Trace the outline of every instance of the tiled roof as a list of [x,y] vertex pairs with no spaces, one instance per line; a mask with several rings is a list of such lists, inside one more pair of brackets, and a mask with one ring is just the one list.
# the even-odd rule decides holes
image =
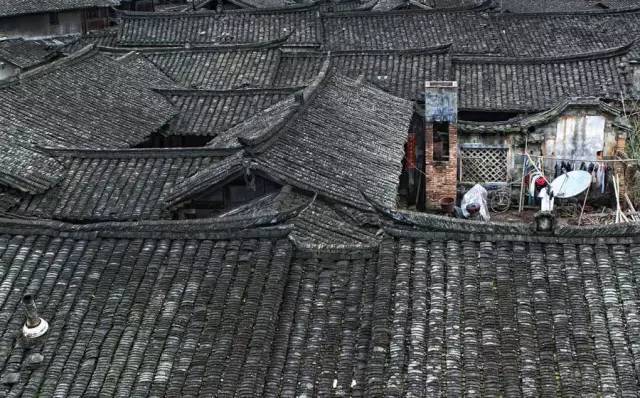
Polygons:
[[31,143],[26,138],[33,134],[25,130],[0,127],[0,186],[11,187],[23,192],[34,193],[41,193],[57,184],[64,174],[62,165],[54,159]]
[[457,10],[469,10],[473,9],[480,10],[486,9],[492,2],[491,0],[486,0],[482,1],[478,0],[378,0],[373,8],[374,11],[389,11],[397,9],[406,8],[436,9]]
[[493,55],[521,57],[550,57],[597,51],[620,45],[620,38],[630,41],[640,36],[640,11],[629,11],[545,13],[531,13],[523,14],[436,10],[404,10],[388,12],[352,12],[325,14],[321,15],[325,38],[324,45],[327,50],[398,49],[420,48],[452,43],[452,53],[466,55]]
[[496,8],[506,12],[521,13],[565,12],[588,11],[595,12],[609,10],[616,10],[620,9],[625,10],[640,8],[640,1],[636,0],[545,0],[536,2],[532,2],[524,0],[504,0],[495,3],[499,4]]
[[58,175],[55,163],[32,149],[38,147],[117,148],[138,144],[143,141],[153,132],[168,122],[175,112],[168,101],[150,89],[150,82],[155,80],[148,69],[140,70],[128,60],[119,61],[87,48],[70,56],[22,74],[20,79],[9,80],[0,85],[0,102],[3,108],[0,114],[0,123],[6,133],[0,136],[4,150],[2,163],[13,177],[4,180],[6,184],[13,180],[12,188],[33,193],[40,192],[54,184]]
[[24,74],[20,80],[12,80],[0,86],[0,98],[4,107],[0,119],[6,126],[28,127],[40,136],[30,139],[40,145],[85,147],[97,145],[101,147],[122,147],[136,144],[163,125],[173,116],[174,110],[162,96],[152,91],[146,82],[150,77],[135,69],[125,67],[116,60],[87,48],[71,56]]
[[76,9],[100,7],[112,7],[120,4],[118,0],[0,0],[0,17],[20,15],[23,14],[31,14]]
[[243,88],[250,88],[271,87],[280,55],[279,48],[281,41],[264,45],[243,46],[239,47],[233,46],[210,47],[179,50],[175,49],[168,50],[144,51],[144,56],[181,86],[185,88],[217,90],[225,90]]
[[[451,63],[447,46],[443,47],[408,50],[373,50],[351,51],[337,51],[330,54],[331,69],[340,74],[353,78],[357,78],[362,75],[371,83],[396,96],[408,99],[414,99],[423,90],[425,80],[449,80]],[[274,82],[275,86],[306,84],[316,76],[326,58],[326,54],[312,51],[283,52]]]
[[35,41],[30,41],[19,38],[15,39],[0,40],[0,61],[6,61],[22,69],[25,69],[37,66],[53,58],[57,53],[43,43]]
[[110,28],[96,31],[92,31],[78,37],[71,43],[70,43],[63,48],[64,51],[71,53],[92,44],[101,47],[117,47],[117,42],[118,26]]
[[[16,371],[21,375],[17,384],[0,384],[0,394],[29,396],[148,395],[171,396],[192,395],[211,396],[220,391],[260,391],[271,356],[269,348],[272,344],[292,253],[292,244],[284,238],[288,229],[281,227],[255,227],[256,221],[208,220],[204,223],[189,222],[109,224],[83,226],[3,220],[0,232],[0,264],[2,284],[12,284],[11,291],[2,292],[0,339],[2,375]],[[34,294],[42,317],[48,320],[50,329],[35,347],[17,337],[24,317],[18,301],[26,291]],[[40,352],[45,360],[33,371],[29,364],[32,352]]]
[[609,12],[605,13],[509,14],[495,17],[495,26],[500,36],[504,55],[518,57],[544,57],[563,56],[588,52],[600,51],[626,43],[640,37],[640,12]]
[[[360,193],[360,187],[390,207],[395,205],[402,158],[404,154],[404,144],[413,109],[411,102],[395,97],[369,85],[333,74],[324,77],[328,64],[319,77],[305,92],[303,105],[294,103],[284,108],[282,114],[268,110],[271,118],[257,135],[251,118],[245,122],[247,130],[237,132],[238,139],[247,152],[236,159],[227,158],[229,163],[222,172],[220,167],[205,169],[178,185],[168,201],[175,204],[202,190],[221,182],[231,174],[254,170],[275,180],[309,192],[317,192],[322,197],[363,209],[369,206]],[[264,115],[259,114],[254,117],[258,121],[264,120]]]
[[317,5],[280,9],[227,11],[220,13],[209,11],[190,13],[125,13],[122,17],[122,22],[118,38],[118,44],[125,46],[163,46],[181,44],[233,44],[272,41],[291,34],[289,41],[290,45],[318,45],[321,39]]
[[322,15],[323,28],[325,33],[325,46],[327,50],[391,50],[420,48],[451,44],[453,53],[476,54],[500,53],[500,42],[492,21],[488,16],[475,12],[433,11],[408,10],[404,11],[380,12],[357,12],[328,14]]
[[[381,245],[343,252],[310,251],[285,239],[292,229],[263,218],[246,217],[165,222],[110,223],[82,225],[4,219],[0,224],[0,283],[8,288],[0,293],[1,393],[8,395],[208,396],[233,395],[270,396],[416,396],[471,395],[487,396],[634,395],[637,389],[640,325],[634,281],[640,277],[638,225],[612,225],[592,228],[560,227],[550,234],[533,233],[527,226],[465,221],[444,217],[404,214],[402,223],[386,222]],[[27,292],[35,297],[41,315],[51,328],[40,340],[30,341],[18,337],[25,318],[19,299]],[[40,363],[33,354],[43,354]]]
[[222,132],[247,119],[282,100],[300,88],[293,87],[278,89],[251,89],[229,90],[171,90],[161,91],[179,111],[179,116],[174,120],[168,134],[191,135],[207,135],[213,137]]
[[182,148],[178,149],[137,149],[92,151],[64,150],[53,151],[52,155],[64,167],[59,185],[42,194],[29,197],[22,201],[13,211],[18,215],[65,220],[83,221],[128,220],[169,218],[164,201],[168,193],[173,186],[201,169],[221,160],[226,154],[216,150],[193,148]]
[[454,79],[460,82],[459,103],[460,109],[466,110],[507,111],[538,111],[548,109],[567,96],[586,97],[620,98],[621,94],[626,92],[629,81],[624,61],[629,48],[625,46],[598,53],[593,53],[576,56],[551,59],[547,58],[506,58],[453,57]]

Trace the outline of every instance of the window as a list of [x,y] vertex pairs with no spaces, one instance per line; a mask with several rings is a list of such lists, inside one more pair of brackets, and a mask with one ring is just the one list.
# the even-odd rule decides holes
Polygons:
[[49,24],[53,26],[59,25],[59,17],[58,13],[54,12],[50,12],[52,13],[49,13]]
[[490,182],[506,182],[508,177],[507,168],[508,149],[499,147],[461,146],[460,150],[461,172],[460,180],[463,182],[479,183]]
[[433,126],[433,161],[448,161],[450,156],[449,149],[449,122],[436,122]]

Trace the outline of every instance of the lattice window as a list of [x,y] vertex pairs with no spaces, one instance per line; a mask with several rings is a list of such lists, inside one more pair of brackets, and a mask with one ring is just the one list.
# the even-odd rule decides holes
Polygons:
[[507,181],[507,160],[508,148],[482,147],[461,147],[460,152],[462,165],[461,172],[461,181],[481,183],[486,182],[502,182]]

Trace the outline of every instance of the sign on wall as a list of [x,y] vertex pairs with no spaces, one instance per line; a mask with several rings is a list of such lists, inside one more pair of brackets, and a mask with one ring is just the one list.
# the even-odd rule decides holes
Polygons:
[[425,122],[443,122],[456,123],[458,107],[457,101],[458,87],[456,81],[427,81],[425,85]]

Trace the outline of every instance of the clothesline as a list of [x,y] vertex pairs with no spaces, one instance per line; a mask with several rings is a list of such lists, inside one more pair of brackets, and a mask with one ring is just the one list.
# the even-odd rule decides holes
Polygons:
[[541,155],[534,155],[525,153],[523,154],[521,153],[516,155],[518,155],[523,157],[527,156],[533,158],[538,158],[536,159],[542,158],[545,160],[568,161],[571,162],[588,162],[593,163],[612,162],[610,163],[617,162],[636,162],[640,161],[639,159],[573,159],[569,158],[549,157]]

